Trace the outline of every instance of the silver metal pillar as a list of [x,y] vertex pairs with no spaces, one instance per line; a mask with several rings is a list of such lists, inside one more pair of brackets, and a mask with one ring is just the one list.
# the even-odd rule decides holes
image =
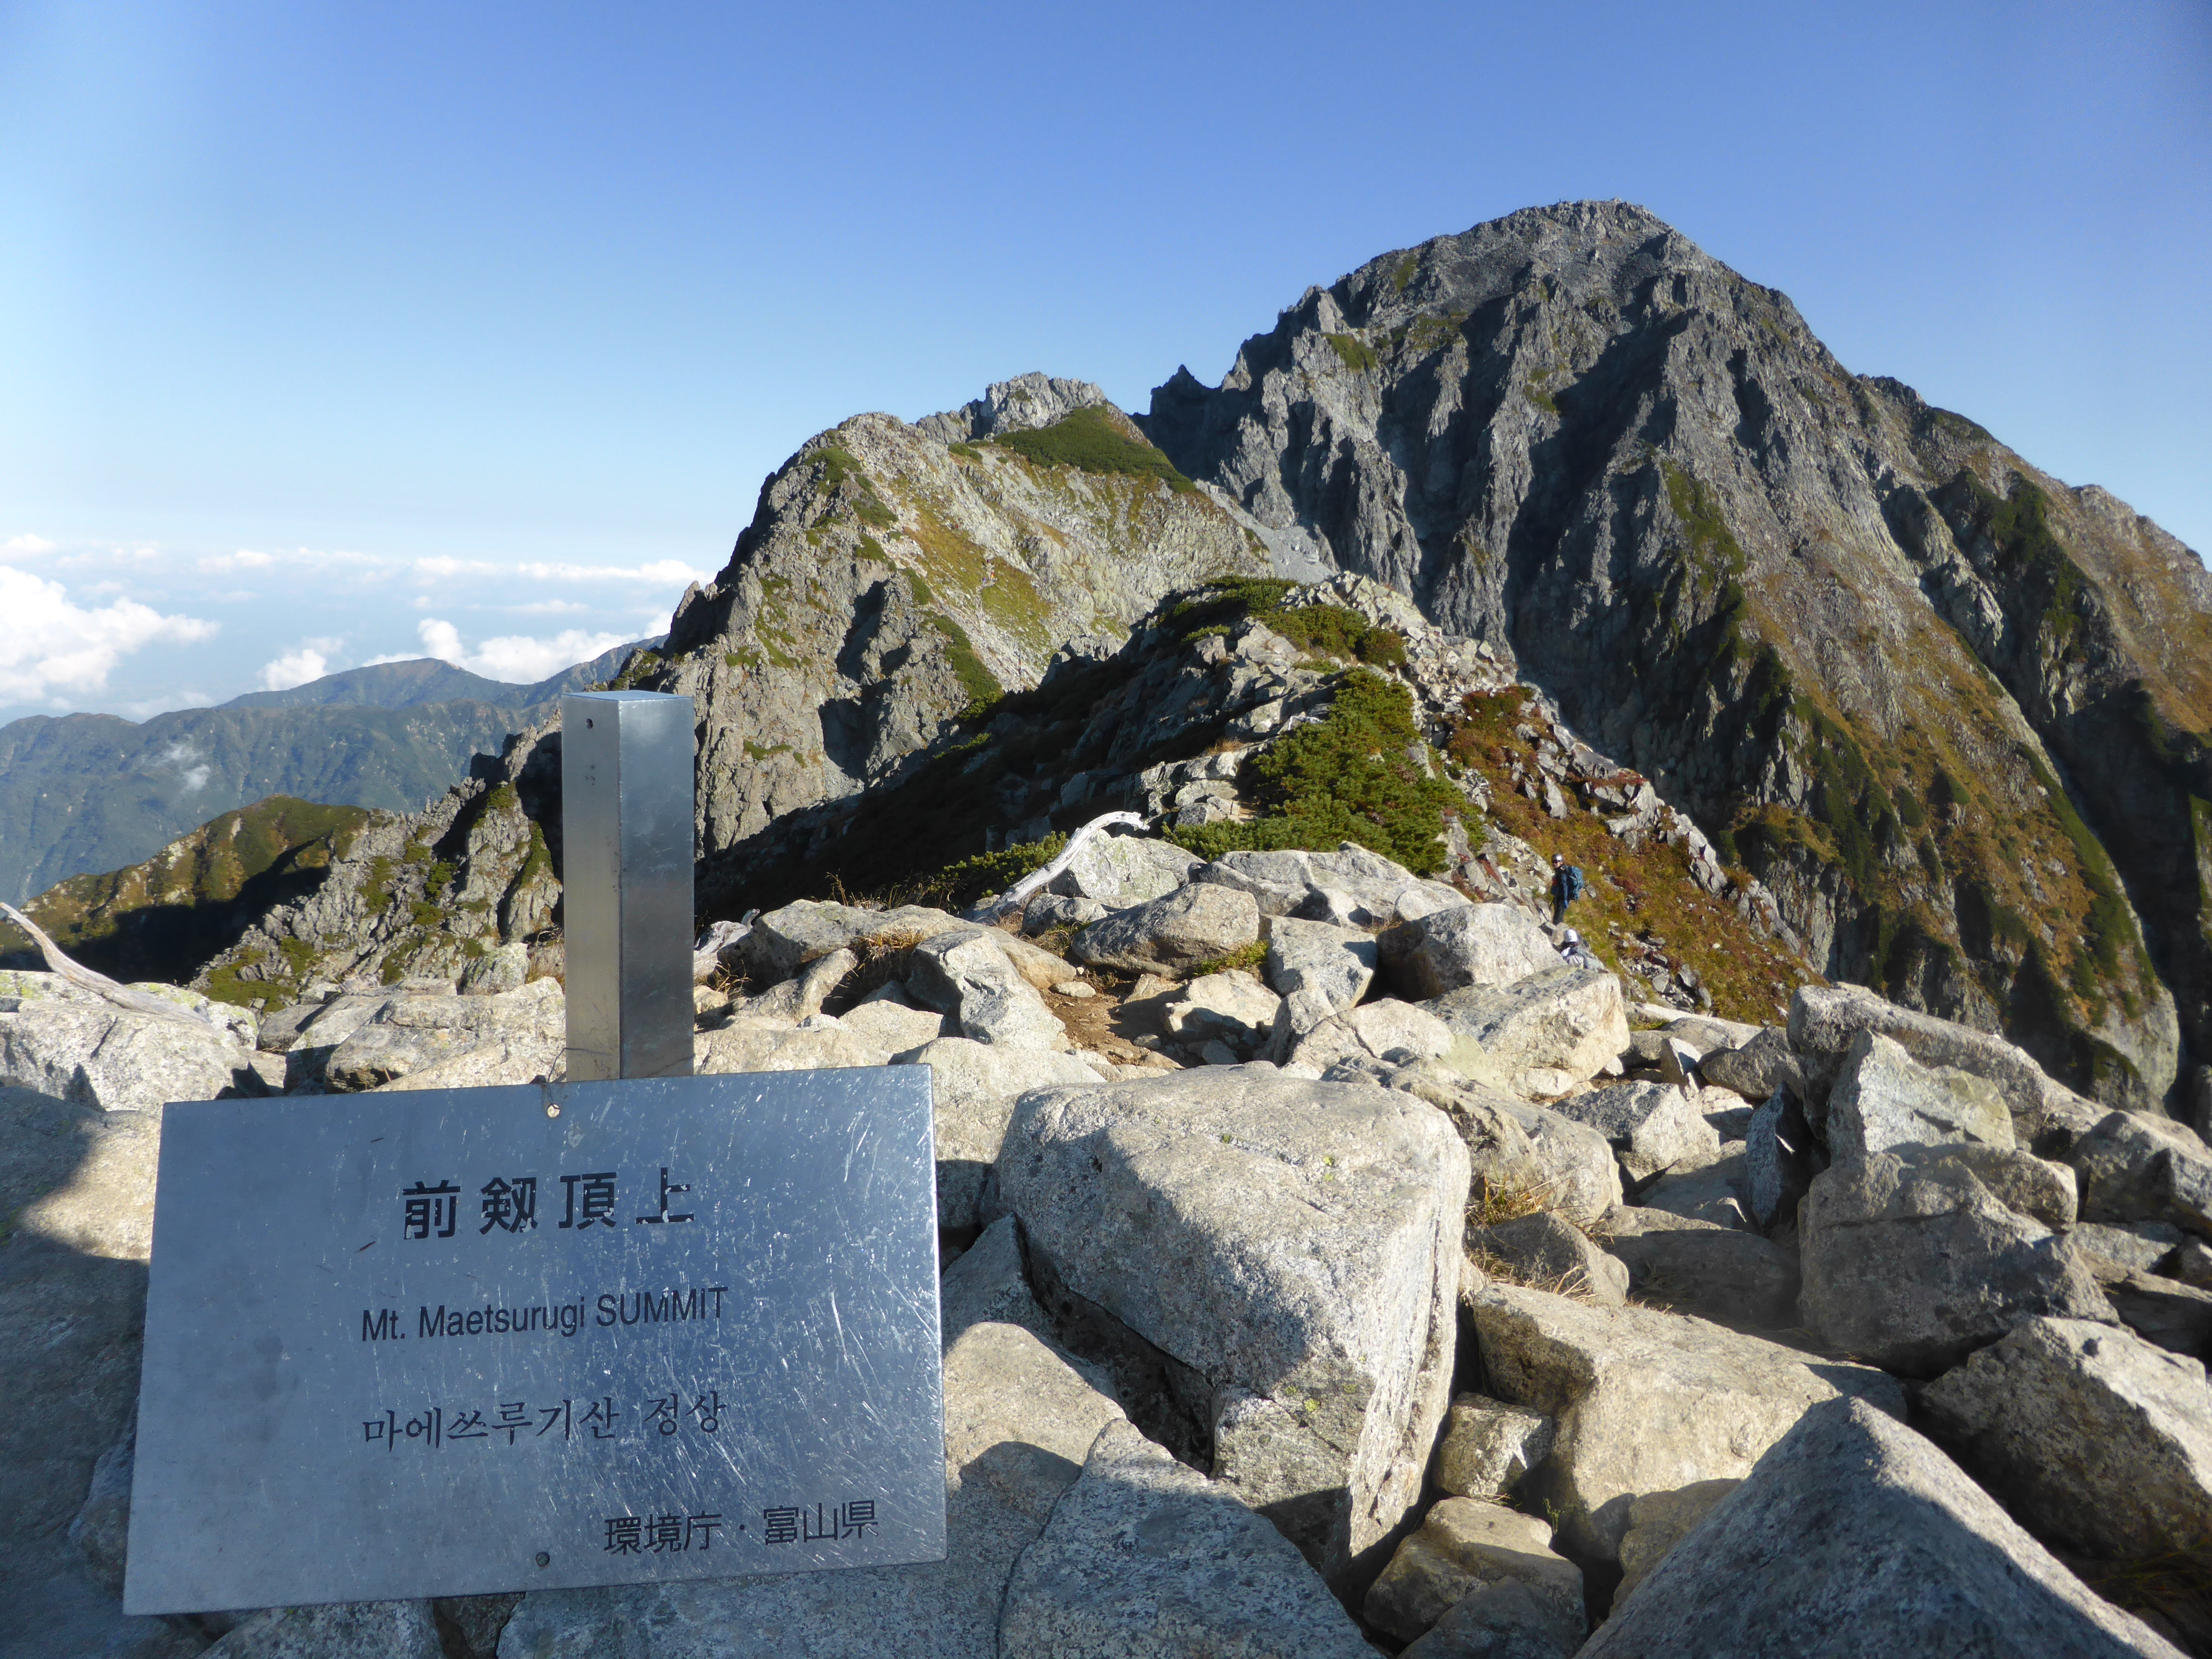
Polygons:
[[692,1066],[692,991],[694,712],[689,697],[634,691],[571,694],[562,696],[562,821],[568,1078],[572,1081],[689,1076]]

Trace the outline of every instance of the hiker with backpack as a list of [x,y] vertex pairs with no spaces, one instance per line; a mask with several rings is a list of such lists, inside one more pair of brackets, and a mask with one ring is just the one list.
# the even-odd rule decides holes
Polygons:
[[1578,866],[1566,863],[1563,854],[1554,854],[1553,860],[1554,872],[1551,885],[1554,926],[1563,924],[1570,905],[1583,895],[1587,884],[1583,873]]

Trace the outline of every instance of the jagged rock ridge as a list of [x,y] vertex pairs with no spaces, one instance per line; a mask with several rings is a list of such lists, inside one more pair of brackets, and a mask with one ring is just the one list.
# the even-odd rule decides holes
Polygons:
[[2067,489],[1962,417],[1930,408],[1899,382],[1851,375],[1820,343],[1784,295],[1738,276],[1639,207],[1582,202],[1524,212],[1376,259],[1297,301],[1209,390],[1184,369],[1156,391],[1144,428],[1186,474],[1233,497],[1278,539],[1407,592],[1445,627],[1511,649],[1589,738],[1663,783],[1776,893],[1828,973],[2018,1037],[2047,1063],[2116,1103],[2151,1103],[2174,1086],[2184,1033],[2195,1056],[2212,1055],[2212,936],[2207,931],[2212,818],[2212,579],[2186,548],[2097,489]]

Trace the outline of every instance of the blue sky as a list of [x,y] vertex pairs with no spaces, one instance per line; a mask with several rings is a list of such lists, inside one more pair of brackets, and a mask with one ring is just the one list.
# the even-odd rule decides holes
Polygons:
[[917,417],[1027,368],[1094,380],[1134,408],[1181,362],[1211,382],[1285,304],[1378,253],[1536,203],[1617,196],[1643,203],[1747,276],[1784,289],[1849,368],[1894,375],[1975,419],[2068,483],[2101,483],[2203,551],[2211,547],[2212,7],[1958,5],[916,7],[106,6],[0,5],[0,718],[76,708],[143,714],[382,656],[439,653],[514,678],[661,625],[686,580],[719,569],[766,473],[811,433],[866,408]]

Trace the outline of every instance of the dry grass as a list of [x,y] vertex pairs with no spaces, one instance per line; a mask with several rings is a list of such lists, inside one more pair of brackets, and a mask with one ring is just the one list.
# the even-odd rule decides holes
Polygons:
[[[1466,1212],[1466,1233],[1470,1240],[1481,1230],[1552,1210],[1561,1184],[1557,1180],[1525,1186],[1494,1184],[1486,1176],[1478,1176]],[[1592,1290],[1586,1270],[1578,1267],[1564,1275],[1538,1274],[1472,1242],[1467,1247],[1468,1259],[1488,1278],[1521,1287],[1582,1300],[1591,1299]]]

